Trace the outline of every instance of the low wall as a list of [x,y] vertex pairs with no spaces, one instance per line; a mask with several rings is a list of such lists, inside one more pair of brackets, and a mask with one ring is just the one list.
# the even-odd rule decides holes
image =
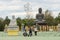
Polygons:
[[[53,31],[57,31],[58,29],[58,27],[56,26],[39,26],[39,30],[37,31],[48,31],[52,30]],[[29,28],[28,25],[27,27],[26,25],[25,28],[28,32]],[[33,29],[31,30],[34,30],[34,26],[29,26]]]

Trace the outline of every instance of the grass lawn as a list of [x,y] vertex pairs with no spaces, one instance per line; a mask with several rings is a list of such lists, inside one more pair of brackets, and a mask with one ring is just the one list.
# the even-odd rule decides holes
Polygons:
[[37,36],[33,35],[32,37],[24,37],[22,34],[22,32],[19,32],[19,36],[8,36],[7,33],[3,32],[0,32],[0,40],[60,40],[60,32],[38,32],[38,35]]

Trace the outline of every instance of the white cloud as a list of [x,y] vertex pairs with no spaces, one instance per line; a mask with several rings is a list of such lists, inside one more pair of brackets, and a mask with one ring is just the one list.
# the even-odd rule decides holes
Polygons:
[[23,7],[21,6],[0,6],[0,10],[16,10],[23,9]]
[[6,9],[9,10],[17,10],[23,8],[20,6],[7,6]]
[[[17,17],[26,18],[27,13],[23,12],[14,12],[9,14],[11,15],[9,16],[15,15]],[[31,18],[36,18],[36,16],[37,12],[32,12],[29,14],[33,17]]]
[[8,2],[2,2],[4,1],[1,2],[0,0],[0,10],[16,10],[23,9],[23,7],[26,2],[19,0],[13,0],[10,2],[6,1]]
[[22,19],[26,17],[26,13],[24,12],[14,12],[10,14],[10,16],[15,15],[17,17],[21,17]]
[[48,5],[44,4],[50,9],[51,7],[52,9],[57,8],[59,8],[60,6],[60,4],[49,4],[51,5],[47,4]]
[[[41,2],[39,0],[33,0],[34,2],[30,2],[32,6],[32,9],[33,9],[33,15],[35,19],[36,13],[38,13],[38,8],[40,8],[41,7],[43,10],[44,11],[48,9],[48,10],[52,10],[53,11],[53,15],[54,15],[56,16],[59,15],[57,14],[60,11],[60,4],[59,4],[60,0],[41,0]],[[3,10],[21,10],[24,11],[24,10],[21,9],[24,9],[24,6],[27,3],[27,1],[23,1],[23,0],[9,0],[8,2],[7,0],[4,1],[2,0],[2,1],[0,0],[0,10],[4,11]],[[11,15],[16,15],[16,16],[20,16],[23,17],[25,15],[25,12],[12,12]],[[50,4],[46,4],[46,2]],[[57,10],[57,11],[54,11],[54,10]],[[32,1],[32,0],[29,0]],[[57,11],[59,11],[57,12]],[[9,14],[9,13],[8,13]],[[56,14],[55,13],[56,13]],[[4,16],[4,15],[3,15]]]
[[43,0],[49,2],[55,2],[53,3],[60,2],[60,0]]
[[14,13],[9,14],[12,15],[19,16],[26,15],[26,13],[24,12],[16,12]]
[[60,11],[55,11],[57,12],[53,12],[52,16],[54,16],[54,18],[58,16],[59,12]]

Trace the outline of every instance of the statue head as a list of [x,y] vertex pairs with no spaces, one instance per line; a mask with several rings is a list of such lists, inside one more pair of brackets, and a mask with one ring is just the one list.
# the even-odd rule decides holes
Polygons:
[[15,19],[15,16],[13,14],[12,19]]
[[38,8],[40,9],[38,10],[41,15],[42,12],[42,8]]

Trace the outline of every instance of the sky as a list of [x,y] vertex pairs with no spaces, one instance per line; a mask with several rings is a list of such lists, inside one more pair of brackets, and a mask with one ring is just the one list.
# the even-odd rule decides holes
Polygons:
[[57,16],[60,11],[60,0],[0,0],[0,17],[5,18],[7,15],[10,19],[12,15],[15,15],[17,17],[21,17],[22,19],[26,17],[26,12],[24,10],[24,5],[25,5],[29,2],[31,6],[32,9],[31,16],[32,14],[34,19],[35,17],[38,12],[38,8],[42,8],[43,10],[44,11],[48,9],[48,10],[52,11],[53,14],[52,14],[55,18]]

